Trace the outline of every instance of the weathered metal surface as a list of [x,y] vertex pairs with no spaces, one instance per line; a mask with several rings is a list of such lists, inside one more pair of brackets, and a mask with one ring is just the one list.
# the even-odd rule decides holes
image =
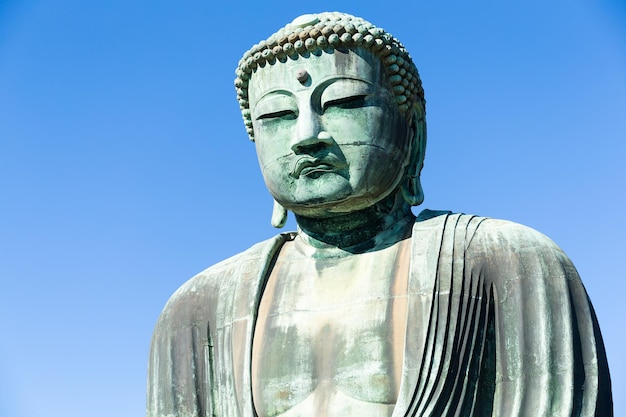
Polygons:
[[283,234],[208,269],[184,284],[170,299],[157,323],[151,348],[147,413],[148,417],[241,416],[364,416],[387,417],[420,416],[612,416],[609,372],[597,322],[577,272],[565,254],[548,238],[526,227],[509,222],[446,212],[423,211],[416,220],[410,209],[424,199],[418,177],[423,163],[426,137],[422,89],[408,54],[395,39],[358,19],[333,13],[299,17],[289,30],[254,47],[238,68],[238,96],[255,143],[265,183],[276,201],[271,223],[282,226],[287,209],[296,214],[299,232]]

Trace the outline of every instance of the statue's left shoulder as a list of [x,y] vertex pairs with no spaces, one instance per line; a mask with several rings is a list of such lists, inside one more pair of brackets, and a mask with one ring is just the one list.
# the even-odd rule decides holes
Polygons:
[[554,410],[575,410],[575,404],[587,404],[584,409],[571,413],[577,416],[611,416],[611,393],[609,372],[599,327],[589,299],[578,273],[569,258],[550,238],[531,228],[511,221],[482,218],[471,234],[466,234],[463,254],[454,257],[455,261],[463,259],[463,278],[470,282],[477,278],[488,301],[493,319],[493,351],[497,352],[495,363],[500,380],[495,385],[495,398],[512,398],[522,391],[531,400],[515,405],[511,402],[502,403],[499,415],[554,415]]
[[520,256],[526,253],[540,253],[546,256],[555,256],[559,258],[567,259],[567,257],[559,247],[549,238],[536,230],[524,225],[510,221],[478,216],[472,214],[456,213],[449,211],[438,211],[425,209],[417,217],[414,230],[439,230],[442,240],[451,240],[456,248],[473,257],[485,256],[494,261],[500,257]]
[[477,227],[468,245],[474,249],[479,246],[490,251],[507,252],[519,253],[525,251],[537,251],[563,254],[562,250],[550,238],[538,231],[530,227],[521,224],[506,220],[487,218],[481,218],[480,223]]
[[497,281],[519,278],[526,279],[553,280],[557,279],[580,280],[577,272],[570,259],[553,240],[536,230],[521,224],[505,220],[482,218],[472,235],[466,239],[465,258],[474,269],[479,268],[487,276]]

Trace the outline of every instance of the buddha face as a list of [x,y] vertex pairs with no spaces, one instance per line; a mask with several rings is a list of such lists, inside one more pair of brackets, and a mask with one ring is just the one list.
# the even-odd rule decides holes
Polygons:
[[249,87],[250,107],[257,153],[265,183],[276,201],[298,215],[321,218],[357,211],[372,206],[397,189],[409,162],[412,130],[406,116],[400,113],[386,80],[380,60],[367,50],[336,50],[331,53],[325,52],[258,68],[251,78]]

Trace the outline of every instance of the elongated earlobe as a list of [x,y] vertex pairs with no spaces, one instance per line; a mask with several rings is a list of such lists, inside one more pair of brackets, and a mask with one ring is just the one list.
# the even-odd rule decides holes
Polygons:
[[423,108],[416,105],[414,109],[413,120],[411,131],[413,136],[412,145],[410,150],[411,154],[409,164],[403,182],[400,187],[402,195],[406,202],[412,206],[417,206],[423,203],[424,199],[424,193],[421,185],[420,176],[424,161],[426,142],[426,125]]
[[284,207],[274,200],[273,210],[271,220],[271,225],[276,228],[281,228],[285,225],[287,218],[287,211]]
[[416,206],[421,205],[424,199],[424,195],[419,176],[407,176],[405,179],[405,184],[402,184],[401,189],[402,195],[406,202],[412,206]]

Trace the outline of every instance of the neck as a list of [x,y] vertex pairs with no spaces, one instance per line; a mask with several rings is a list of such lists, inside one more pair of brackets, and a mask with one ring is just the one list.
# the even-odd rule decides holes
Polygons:
[[409,236],[412,228],[407,226],[412,224],[415,218],[408,203],[404,200],[398,191],[389,196],[372,206],[362,210],[326,218],[313,218],[296,215],[296,219],[305,241],[312,246],[320,248],[336,247],[354,253],[358,253],[380,249],[391,245]]

